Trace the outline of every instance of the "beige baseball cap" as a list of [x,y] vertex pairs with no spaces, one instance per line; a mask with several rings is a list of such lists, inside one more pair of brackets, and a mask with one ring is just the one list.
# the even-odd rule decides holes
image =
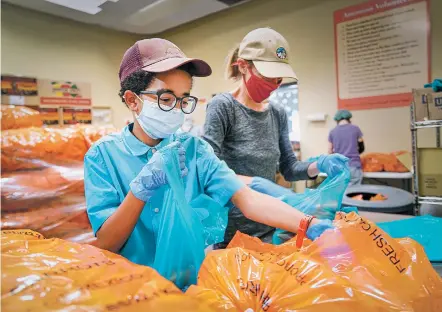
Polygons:
[[272,78],[292,78],[297,80],[297,76],[289,63],[289,57],[290,53],[289,44],[283,36],[271,28],[259,28],[248,33],[241,42],[238,53],[238,57],[243,59],[252,61],[259,73],[265,77]]

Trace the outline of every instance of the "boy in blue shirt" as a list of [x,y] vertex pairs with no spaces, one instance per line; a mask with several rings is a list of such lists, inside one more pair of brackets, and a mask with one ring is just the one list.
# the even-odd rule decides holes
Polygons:
[[[137,42],[126,51],[121,64],[119,74],[121,85],[120,95],[123,101],[133,113],[135,120],[120,133],[105,137],[96,143],[88,152],[85,158],[85,187],[88,215],[97,239],[96,243],[98,247],[118,253],[136,263],[151,266],[155,257],[157,235],[164,193],[168,182],[165,174],[162,170],[162,159],[159,153],[166,149],[179,149],[181,174],[184,178],[186,199],[190,202],[201,194],[207,195],[221,206],[226,206],[230,201],[243,212],[245,216],[253,220],[292,232],[296,232],[304,214],[276,199],[256,192],[245,186],[228,166],[216,157],[211,147],[201,139],[185,134],[176,133],[184,121],[184,114],[193,113],[198,99],[190,95],[192,84],[192,77],[205,77],[211,74],[211,67],[202,60],[187,58],[179,48],[167,40],[159,39],[145,39]],[[314,239],[331,226],[331,222],[312,220],[308,228],[307,237]]]

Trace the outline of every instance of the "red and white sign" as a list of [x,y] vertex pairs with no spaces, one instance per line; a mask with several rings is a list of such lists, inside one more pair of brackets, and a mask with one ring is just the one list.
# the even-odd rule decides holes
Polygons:
[[335,57],[337,78],[338,108],[356,110],[406,106],[410,105],[411,99],[411,89],[420,88],[431,79],[430,66],[430,37],[429,4],[427,0],[376,0],[342,9],[334,12],[335,44]]

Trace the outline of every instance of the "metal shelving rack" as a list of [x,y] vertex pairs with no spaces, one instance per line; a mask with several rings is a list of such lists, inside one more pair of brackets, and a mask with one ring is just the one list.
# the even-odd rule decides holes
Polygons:
[[414,110],[415,110],[415,105],[414,101],[410,104],[411,122],[412,146],[413,175],[413,181],[414,185],[413,190],[415,198],[415,208],[414,215],[420,215],[420,204],[427,204],[442,205],[442,197],[435,197],[421,196],[419,195],[418,166],[418,158],[417,135],[417,130],[425,128],[435,128],[436,132],[436,145],[439,149],[441,146],[441,137],[440,130],[442,126],[442,120],[438,120],[422,121],[416,122]]

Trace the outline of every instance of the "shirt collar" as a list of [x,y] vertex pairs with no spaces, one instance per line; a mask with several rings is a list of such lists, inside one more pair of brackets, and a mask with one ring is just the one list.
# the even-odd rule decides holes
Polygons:
[[163,139],[160,143],[155,146],[151,147],[142,142],[135,137],[132,133],[133,123],[127,125],[123,130],[123,140],[126,146],[132,155],[136,156],[140,156],[146,154],[153,149],[157,150],[167,145],[171,142],[175,140],[175,135],[172,135],[167,138]]

